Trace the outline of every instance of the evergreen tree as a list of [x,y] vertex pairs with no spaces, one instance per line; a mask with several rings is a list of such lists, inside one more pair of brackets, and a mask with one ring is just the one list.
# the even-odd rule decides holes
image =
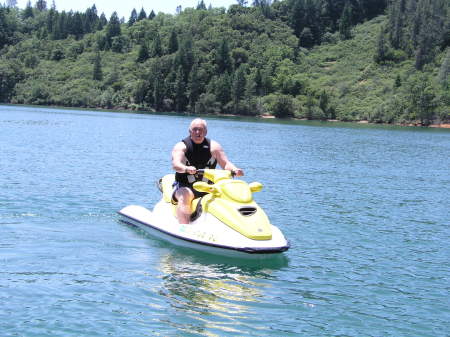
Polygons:
[[245,66],[240,66],[234,74],[234,75],[231,92],[235,112],[237,112],[239,108],[239,104],[243,97],[245,92],[246,84],[245,70]]
[[76,12],[73,17],[72,19],[72,23],[70,33],[76,37],[76,39],[80,39],[84,34],[83,27],[83,21],[80,13],[78,12]]
[[374,61],[379,64],[385,62],[387,59],[388,49],[385,37],[385,33],[383,28],[382,28],[378,36],[377,44],[377,48],[374,57]]
[[196,9],[199,10],[206,10],[206,6],[203,0],[201,0],[198,4]]
[[439,71],[438,77],[438,81],[442,86],[446,90],[450,88],[450,48],[447,48],[447,51],[444,57],[441,65]]
[[184,76],[182,67],[180,66],[178,69],[176,76],[175,87],[175,108],[177,112],[185,111],[186,109],[187,100],[186,95],[186,84],[184,80]]
[[37,0],[35,6],[38,11],[43,11],[47,9],[47,2],[44,0]]
[[152,9],[148,17],[149,20],[153,20],[155,17],[156,16],[154,11]]
[[413,118],[419,119],[422,125],[426,126],[431,123],[434,115],[436,106],[435,95],[434,91],[429,81],[424,74],[413,79],[410,85],[409,96],[410,108]]
[[179,47],[178,52],[175,59],[175,63],[177,66],[181,65],[183,72],[184,76],[186,76],[185,80],[186,82],[190,74],[191,69],[194,63],[194,55],[192,38],[190,34],[186,34],[182,36]]
[[133,8],[132,12],[131,13],[130,17],[128,21],[128,26],[132,26],[137,20],[137,13],[135,9]]
[[118,17],[117,12],[113,12],[109,21],[106,28],[106,39],[109,47],[111,47],[113,38],[121,35],[121,31],[120,22]]
[[172,28],[171,34],[169,40],[168,50],[168,54],[172,54],[178,51],[178,38],[175,30],[173,29]]
[[162,56],[162,48],[160,36],[158,32],[156,32],[152,46],[152,57],[158,57]]
[[97,14],[97,10],[95,5],[91,6],[93,7],[87,9],[85,13],[84,24],[84,31],[85,33],[92,32],[97,28],[98,22],[99,19]]
[[314,44],[314,37],[309,27],[305,27],[300,35],[299,42],[300,46],[307,48],[311,48]]
[[342,13],[342,15],[339,24],[339,32],[342,39],[347,39],[351,38],[352,14],[352,9],[351,5],[347,2]]
[[220,102],[223,108],[227,103],[231,102],[231,77],[226,71],[225,73],[219,76],[216,81],[215,86],[215,94],[218,102]]
[[199,98],[202,91],[201,78],[200,80],[199,73],[199,64],[195,61],[191,70],[188,85],[189,104],[190,110],[191,112],[195,112],[195,106]]
[[164,95],[164,81],[161,73],[158,71],[154,79],[153,90],[153,96],[154,106],[156,111],[161,111],[163,107]]
[[97,30],[102,30],[108,23],[108,22],[104,13],[103,12],[100,16],[99,20],[98,21]]
[[147,18],[147,15],[144,9],[145,8],[141,8],[141,10],[138,16],[137,21],[140,21]]
[[93,79],[96,81],[101,81],[103,77],[101,63],[101,59],[100,54],[98,51],[94,60],[93,73]]
[[261,96],[264,94],[263,90],[263,79],[262,77],[261,70],[258,68],[256,72],[254,80],[255,84],[256,95]]
[[397,88],[399,88],[402,84],[400,75],[398,73],[397,75],[394,83],[394,87]]
[[137,62],[141,63],[144,62],[150,57],[148,48],[146,43],[145,42],[140,45],[140,46],[138,54]]
[[220,74],[222,74],[226,72],[230,72],[232,69],[232,63],[229,49],[227,40],[226,39],[222,39],[216,51],[215,56],[215,60],[219,75]]
[[31,1],[29,0],[27,3],[26,7],[22,13],[23,18],[25,19],[29,18],[34,17],[34,15],[33,10],[31,5]]

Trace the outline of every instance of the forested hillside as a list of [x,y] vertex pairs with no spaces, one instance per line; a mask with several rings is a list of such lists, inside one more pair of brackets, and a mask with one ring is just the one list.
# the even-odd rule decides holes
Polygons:
[[202,0],[196,8],[178,9],[176,15],[148,12],[144,9],[133,10],[128,18],[119,18],[116,12],[108,19],[94,5],[83,13],[58,11],[55,3],[49,7],[46,1],[39,0],[23,9],[16,9],[14,0],[8,0],[0,9],[0,102],[7,103],[52,105],[77,107],[172,111],[205,114],[273,115],[277,117],[294,117],[312,119],[367,120],[372,122],[429,124],[450,119],[450,13],[448,0],[392,0],[387,5],[386,0],[288,0],[280,1],[256,0],[249,4],[243,0],[227,8],[208,8]]

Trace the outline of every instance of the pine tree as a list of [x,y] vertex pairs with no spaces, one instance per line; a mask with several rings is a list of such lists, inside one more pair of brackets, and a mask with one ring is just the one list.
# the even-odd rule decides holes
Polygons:
[[191,112],[195,112],[195,106],[200,96],[202,89],[201,79],[199,77],[199,66],[197,62],[195,62],[191,70],[188,83],[189,107]]
[[233,101],[234,107],[235,112],[238,112],[239,108],[239,104],[242,99],[244,96],[246,86],[245,67],[246,66],[242,65],[237,70],[234,74],[234,75],[231,92]]
[[25,19],[29,18],[34,17],[34,15],[33,10],[31,5],[31,1],[29,0],[27,3],[26,7],[22,13],[23,18]]
[[38,11],[43,11],[47,9],[47,2],[44,0],[37,0],[35,6]]
[[439,71],[438,77],[438,81],[442,86],[445,90],[450,88],[450,48],[447,48],[447,51],[444,57],[441,65]]
[[156,15],[154,11],[152,9],[149,15],[148,14],[148,19],[151,20],[153,20],[154,19]]
[[300,46],[307,48],[311,48],[314,44],[314,38],[310,28],[309,27],[305,27],[300,35],[299,42]]
[[402,84],[401,78],[399,74],[397,74],[394,84],[395,89],[396,88],[399,88]]
[[147,18],[147,15],[144,9],[145,8],[141,8],[141,10],[138,16],[137,21],[140,21]]
[[121,36],[121,31],[120,22],[116,11],[112,13],[109,23],[107,24],[106,31],[106,39],[109,47],[113,46],[112,45],[112,39],[117,36]]
[[128,25],[129,27],[133,25],[137,20],[137,13],[135,9],[133,7],[133,9],[131,13],[130,17],[128,21]]
[[261,74],[261,70],[258,68],[256,72],[254,80],[256,93],[258,96],[262,96],[264,94],[263,83],[263,79]]
[[199,10],[206,10],[206,6],[203,0],[201,0],[198,4],[196,9]]
[[101,63],[101,59],[100,54],[98,51],[94,60],[93,75],[93,79],[96,81],[101,81],[103,77]]
[[219,74],[222,74],[226,72],[230,72],[232,69],[232,64],[229,47],[228,48],[228,43],[226,39],[222,39],[218,47],[215,55],[215,59]]
[[342,15],[339,24],[339,31],[341,38],[345,40],[351,38],[352,14],[352,9],[351,5],[347,2],[342,13]]
[[186,95],[186,84],[184,80],[184,76],[182,67],[180,66],[178,69],[176,76],[175,85],[175,108],[177,112],[185,111],[186,109],[187,100]]
[[163,107],[164,93],[164,81],[161,73],[159,72],[158,71],[154,79],[153,90],[153,96],[154,106],[156,111],[161,111]]
[[171,34],[169,40],[168,50],[168,54],[172,54],[178,51],[178,38],[175,30],[173,29],[171,32]]
[[102,30],[108,23],[108,22],[104,13],[102,13],[99,18],[97,28],[97,30]]
[[152,57],[158,57],[162,56],[162,49],[161,40],[160,36],[158,32],[156,32],[152,46]]
[[377,48],[374,57],[374,61],[379,64],[385,62],[387,59],[388,49],[385,37],[385,33],[383,28],[382,28],[378,36],[377,44]]

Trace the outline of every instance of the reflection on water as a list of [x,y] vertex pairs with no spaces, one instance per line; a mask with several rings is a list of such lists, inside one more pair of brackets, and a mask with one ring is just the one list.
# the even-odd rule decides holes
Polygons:
[[[193,320],[186,331],[195,331],[201,335],[215,336],[220,335],[220,331],[239,333],[235,325],[235,320],[247,319],[257,313],[258,303],[262,302],[264,290],[273,285],[266,281],[271,279],[273,270],[285,266],[288,261],[284,258],[268,261],[268,266],[264,262],[248,261],[241,261],[240,265],[219,262],[219,257],[207,256],[201,256],[172,251],[162,256],[160,260],[159,269],[162,273],[162,286],[159,294],[165,297],[174,311],[167,319],[166,323],[182,330],[186,330],[186,325],[177,324],[178,319],[177,315],[188,316]],[[255,325],[255,329],[264,329]]]

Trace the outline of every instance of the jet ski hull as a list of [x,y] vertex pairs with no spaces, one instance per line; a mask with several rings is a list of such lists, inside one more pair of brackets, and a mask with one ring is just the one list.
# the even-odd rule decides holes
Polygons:
[[233,257],[253,258],[260,259],[272,257],[289,249],[289,243],[285,238],[281,232],[276,226],[272,226],[272,230],[273,234],[271,240],[253,240],[242,235],[228,226],[224,224],[212,215],[207,213],[202,214],[199,218],[187,225],[180,225],[174,216],[167,216],[172,213],[172,206],[162,199],[155,207],[153,212],[143,207],[134,205],[128,206],[119,211],[120,219],[122,222],[136,226],[153,236],[169,242],[177,246],[190,248],[212,254]]

